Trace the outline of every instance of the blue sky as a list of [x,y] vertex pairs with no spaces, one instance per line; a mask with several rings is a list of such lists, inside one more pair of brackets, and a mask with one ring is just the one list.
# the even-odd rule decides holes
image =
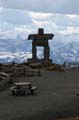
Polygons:
[[28,0],[30,1],[22,0],[0,0],[0,38],[9,38],[16,37],[19,33],[22,37],[27,38],[28,34],[37,32],[38,27],[42,27],[45,28],[45,32],[50,32],[55,34],[66,35],[79,34],[79,14],[78,16],[79,10],[79,0]]

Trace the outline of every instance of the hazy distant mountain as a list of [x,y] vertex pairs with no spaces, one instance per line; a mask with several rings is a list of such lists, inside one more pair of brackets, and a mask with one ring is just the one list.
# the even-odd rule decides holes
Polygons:
[[[68,35],[64,36],[56,35],[52,41],[50,41],[49,45],[50,43],[51,54],[50,52],[51,57],[53,60],[53,62],[59,63],[63,63],[65,61],[79,61],[79,40],[78,42],[79,35],[74,35],[66,36]],[[31,57],[31,50],[32,46],[31,45],[31,41],[29,41],[25,39],[24,39],[19,35],[15,38],[13,38],[9,39],[11,38],[4,39],[0,39],[0,60],[1,64],[3,62],[11,62],[13,61],[18,62],[22,62],[27,60],[27,57]],[[42,48],[38,49],[38,56],[41,57],[42,57],[43,53],[42,54],[42,49],[40,49]]]
[[79,35],[71,35],[69,36],[65,35],[67,36],[62,36],[56,35],[56,36],[53,41],[53,43],[52,41],[50,45],[51,47],[51,56],[53,59],[55,61],[59,63],[62,63],[64,61],[69,61],[67,62],[72,61],[77,61],[78,63],[79,59],[79,42],[78,38],[79,40]]
[[19,51],[17,52],[22,52],[26,51],[24,52],[31,50],[27,48],[31,48],[31,45],[28,40],[23,40],[19,35],[15,38],[11,38],[7,39],[9,38],[5,39],[0,39],[0,52],[5,52],[3,51],[7,52],[5,51],[10,52],[14,52],[12,53]]

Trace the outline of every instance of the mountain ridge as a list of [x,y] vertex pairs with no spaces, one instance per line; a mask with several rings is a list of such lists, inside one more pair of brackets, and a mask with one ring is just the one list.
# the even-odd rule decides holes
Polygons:
[[[74,35],[69,36],[65,35],[67,36],[62,35],[60,36],[61,35],[56,35],[54,39],[53,40],[49,42],[50,48],[50,57],[52,58],[53,62],[59,63],[60,64],[64,62],[65,61],[75,61],[79,62],[79,45],[78,36],[76,37],[74,37]],[[27,40],[28,39],[24,39],[19,35],[15,38],[10,38],[0,39],[0,63],[7,62],[13,62],[11,61],[18,62],[23,62],[28,60],[26,59],[30,56],[31,58],[32,54],[31,56],[32,46],[32,42]],[[41,46],[37,53],[38,57],[42,57],[43,55],[41,48]]]

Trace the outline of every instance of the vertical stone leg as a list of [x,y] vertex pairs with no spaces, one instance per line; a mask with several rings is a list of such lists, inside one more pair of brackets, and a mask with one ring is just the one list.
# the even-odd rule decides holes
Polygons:
[[32,49],[32,57],[35,61],[36,57],[36,48],[33,44]]
[[47,47],[44,47],[44,59],[47,60],[49,59],[50,53],[50,49],[47,45]]

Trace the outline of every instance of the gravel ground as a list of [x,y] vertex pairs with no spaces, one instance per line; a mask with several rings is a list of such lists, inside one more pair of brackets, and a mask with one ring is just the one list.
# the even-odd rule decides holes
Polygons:
[[[57,119],[62,120],[72,120],[70,119],[64,119],[64,117],[72,116],[76,116],[79,112],[79,96],[75,95],[78,93],[79,93],[79,73],[78,71],[58,72],[53,72],[43,71],[42,69],[42,74],[41,76],[25,77],[21,77],[16,79],[15,81],[29,81],[33,83],[33,85],[37,86],[38,88],[37,92],[35,95],[17,96],[12,96],[9,89],[8,89],[4,91],[0,92],[0,120],[53,120]],[[73,119],[75,120],[75,118]],[[78,118],[77,120],[79,120]]]

